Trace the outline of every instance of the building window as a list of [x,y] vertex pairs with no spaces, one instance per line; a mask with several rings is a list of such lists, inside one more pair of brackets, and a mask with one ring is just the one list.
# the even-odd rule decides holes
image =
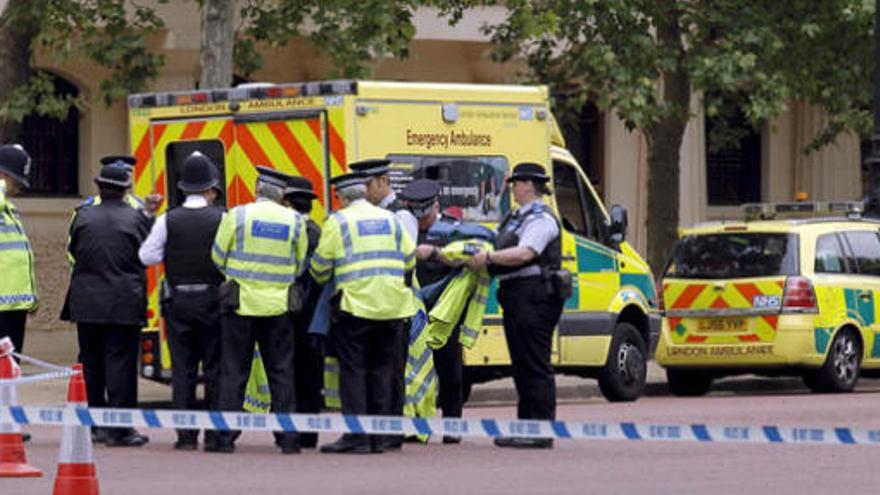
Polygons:
[[573,109],[566,107],[565,96],[561,94],[555,94],[554,98],[558,101],[556,106],[560,111],[557,116],[560,129],[566,142],[566,147],[572,154],[601,197],[604,183],[603,135],[602,114],[594,103],[588,102],[578,108]]
[[738,205],[744,203],[761,201],[761,134],[750,123],[740,108],[731,101],[721,100],[725,102],[720,105],[718,113],[710,117],[707,110],[705,121],[705,139],[707,178],[707,192],[708,204],[712,206]]
[[[30,178],[30,186],[24,193],[33,196],[74,196],[78,194],[79,142],[79,111],[73,106],[64,120],[34,115],[25,118],[22,124],[21,143],[32,157],[32,166]],[[56,75],[54,81],[56,91],[59,95],[78,97],[79,92],[75,85]]]

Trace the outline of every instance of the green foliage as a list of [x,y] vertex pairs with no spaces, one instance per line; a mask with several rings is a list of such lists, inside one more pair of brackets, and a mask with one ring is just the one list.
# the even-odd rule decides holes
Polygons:
[[427,2],[415,0],[272,0],[245,2],[241,11],[244,27],[236,47],[236,68],[240,73],[250,74],[264,63],[255,47],[262,45],[272,47],[283,46],[294,36],[308,37],[331,58],[334,77],[362,77],[368,74],[370,62],[379,57],[390,55],[401,58],[407,56],[409,44],[415,33],[412,17],[415,8]]
[[[865,0],[715,0],[704,2],[681,0],[515,0],[491,2],[453,0],[442,2],[444,10],[459,18],[475,5],[502,4],[510,11],[504,22],[484,28],[496,46],[494,53],[498,60],[524,59],[528,68],[525,80],[551,84],[556,95],[565,95],[565,104],[575,106],[590,98],[602,109],[614,109],[629,127],[649,129],[668,118],[689,110],[664,95],[662,81],[671,73],[679,72],[688,79],[692,90],[706,95],[705,104],[710,117],[738,107],[755,127],[785,110],[788,101],[805,100],[825,110],[829,116],[826,128],[817,136],[812,147],[828,144],[843,130],[853,130],[865,136],[870,132],[871,82],[873,78],[873,3]],[[664,36],[663,23],[668,22],[679,30],[682,38]],[[731,132],[719,125],[719,134]]]
[[[147,41],[149,35],[163,28],[164,24],[153,9],[121,0],[32,0],[25,2],[11,2],[3,19],[12,25],[29,26],[35,34],[31,44],[33,49],[42,48],[49,52],[59,64],[71,60],[90,60],[106,71],[100,83],[101,92],[100,97],[108,107],[129,93],[145,90],[148,81],[156,76],[163,63],[163,56],[150,51]],[[29,84],[5,95],[0,103],[0,119],[9,119],[20,122],[28,113],[63,117],[72,106],[81,104],[72,98],[56,94],[50,78],[47,74],[37,74],[30,78]],[[168,0],[158,0],[159,4]]]
[[77,98],[71,95],[62,95],[55,92],[54,78],[51,74],[41,71],[34,74],[30,79],[28,84],[18,87],[10,94],[5,97],[0,105],[0,120],[21,123],[28,115],[37,115],[50,117],[62,120],[66,119],[72,107],[81,108],[82,102]]

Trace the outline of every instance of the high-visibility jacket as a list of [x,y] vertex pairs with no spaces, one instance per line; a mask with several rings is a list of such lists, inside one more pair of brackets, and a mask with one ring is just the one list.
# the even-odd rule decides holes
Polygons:
[[33,253],[16,207],[6,198],[6,180],[0,180],[0,275],[0,311],[31,310],[37,306],[37,297],[34,273]]
[[[453,332],[463,313],[464,314],[459,341],[465,348],[471,348],[475,344],[485,311],[491,279],[486,268],[476,271],[465,269],[458,273],[448,284],[429,314],[429,322],[426,330],[429,335],[429,345],[435,349],[443,347]],[[480,240],[454,241],[441,249],[442,255],[447,259],[459,261],[467,261],[478,251],[493,251],[492,243]]]
[[[436,401],[438,382],[433,360],[433,351],[428,345],[427,318],[424,309],[420,308],[412,320],[409,339],[408,354],[405,373],[405,393],[404,416],[411,417],[430,418],[436,416]],[[420,436],[421,441],[427,441],[427,436]]]
[[236,281],[241,289],[236,313],[243,316],[278,316],[288,311],[288,294],[290,287],[304,270],[308,244],[305,221],[301,214],[269,200],[258,198],[257,202],[237,207],[226,213],[218,228],[212,251],[212,260],[227,279]]
[[345,208],[331,215],[325,223],[318,246],[311,260],[311,273],[317,282],[323,284],[332,279],[342,293],[340,309],[357,317],[373,320],[391,320],[411,317],[418,310],[418,304],[415,296],[405,282],[406,273],[415,268],[415,245],[413,239],[405,232],[394,214],[370,204],[364,200],[357,200]]

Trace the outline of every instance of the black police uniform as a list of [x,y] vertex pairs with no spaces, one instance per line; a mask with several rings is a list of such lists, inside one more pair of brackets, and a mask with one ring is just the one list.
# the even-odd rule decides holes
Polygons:
[[[442,411],[444,417],[461,417],[463,405],[463,360],[462,349],[459,339],[461,321],[459,323],[443,348],[433,350],[434,365],[438,381],[438,404]],[[435,181],[424,179],[412,181],[401,193],[401,197],[412,205],[416,205],[431,209],[439,194],[439,186]],[[425,287],[438,281],[457,270],[435,259],[420,260],[416,263],[416,276],[420,287]],[[428,230],[419,230],[417,243],[434,245],[439,248],[445,246],[447,242],[439,240],[428,241],[427,237]],[[436,222],[454,224],[459,223],[457,219],[441,214]],[[452,437],[447,437],[445,441],[454,441]]]
[[[561,238],[558,234],[530,263],[515,267],[489,266],[493,275],[511,274],[517,272],[525,275],[501,280],[499,284],[498,299],[503,311],[503,325],[512,363],[514,381],[519,397],[517,415],[519,419],[555,419],[555,375],[550,361],[552,345],[552,334],[561,314],[564,300],[555,294],[548,283],[547,274],[561,268]],[[510,212],[501,223],[496,244],[496,250],[517,246],[524,230],[530,222],[555,222],[558,229],[559,223],[551,209],[537,201],[531,207]],[[514,169],[514,173],[509,180],[526,179],[545,179],[543,167],[536,165],[525,167],[521,164]],[[522,272],[529,267],[536,267],[528,271]]]
[[[172,401],[176,409],[197,409],[196,393],[199,365],[201,361],[205,385],[205,407],[211,411],[218,408],[219,390],[221,324],[218,288],[224,279],[211,260],[212,244],[223,215],[222,209],[216,207],[188,208],[181,205],[166,214],[167,237],[164,250],[165,278],[162,310],[167,326],[171,356],[174,367],[172,378]],[[197,193],[219,185],[216,169],[206,156],[193,153],[184,162],[182,179],[177,186],[185,193]],[[198,430],[178,430],[178,448],[194,448],[197,442]],[[208,430],[205,437],[206,444],[213,443],[215,436],[213,430]]]
[[[137,364],[141,329],[146,323],[146,272],[138,257],[138,249],[149,231],[151,222],[145,215],[125,205],[121,199],[102,199],[101,205],[80,208],[70,228],[71,237],[68,250],[75,260],[67,296],[67,313],[61,317],[77,323],[81,359],[83,363],[89,407],[133,408],[137,406]],[[124,188],[131,184],[128,172],[118,167],[105,166],[96,180],[99,184]],[[108,431],[107,443],[113,445],[142,445],[147,440],[132,429],[119,428]]]
[[[323,350],[307,332],[322,289],[306,269],[300,279],[304,289],[305,299],[302,310],[294,316],[296,323],[294,327],[294,372],[296,413],[319,413],[323,402],[322,391],[323,387],[324,357]],[[311,212],[313,202],[317,197],[309,180],[303,177],[291,177],[288,181],[288,187],[285,191],[285,197],[295,210],[306,216]],[[321,229],[310,217],[306,219],[306,231],[308,239],[308,246],[306,267],[319,242]],[[318,433],[301,433],[300,438],[300,446],[306,448],[314,448],[318,441]]]

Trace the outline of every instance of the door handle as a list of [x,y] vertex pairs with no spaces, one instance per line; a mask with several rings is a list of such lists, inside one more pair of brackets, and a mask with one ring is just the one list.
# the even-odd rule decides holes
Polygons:
[[564,255],[560,258],[564,261],[572,261],[570,262],[576,261],[577,257],[572,255],[568,254],[570,255]]

